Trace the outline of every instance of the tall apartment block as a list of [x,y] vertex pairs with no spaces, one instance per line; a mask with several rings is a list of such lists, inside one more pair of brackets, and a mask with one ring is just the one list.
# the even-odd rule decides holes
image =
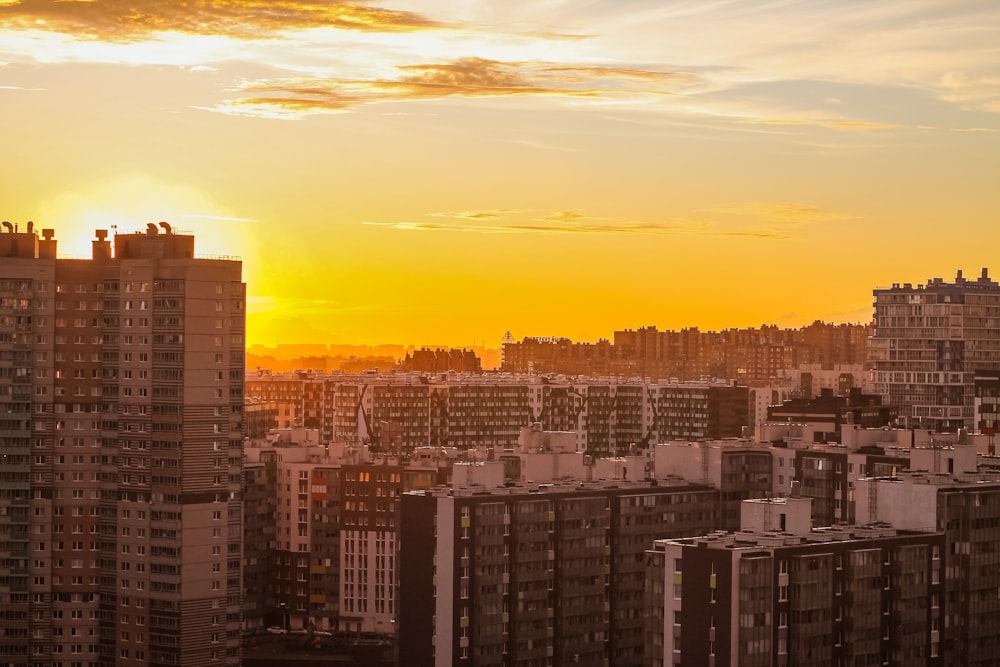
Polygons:
[[697,534],[715,525],[718,492],[710,487],[676,482],[576,482],[491,488],[475,486],[404,493],[401,498],[399,569],[399,650],[407,665],[431,666],[542,665],[638,666],[644,664],[643,605],[645,581],[644,553],[656,538]]
[[964,278],[960,270],[952,283],[933,277],[925,285],[895,284],[890,288],[874,290],[875,331],[869,342],[869,362],[874,371],[874,391],[883,395],[887,403],[898,406],[900,422],[904,425],[943,431],[976,428],[974,409],[974,375],[977,370],[1000,370],[1000,285],[983,269],[979,278],[972,280]]
[[[794,665],[936,665],[969,664],[944,660],[941,643],[944,540],[942,534],[899,531],[887,526],[845,527],[834,529],[779,530],[777,521],[773,530],[710,535],[695,538],[657,541],[648,555],[647,642],[651,667],[678,665],[761,667],[786,667]],[[783,507],[792,499],[762,500]]]
[[90,260],[57,258],[53,230],[19,230],[7,222],[0,236],[0,590],[0,663],[11,665],[166,667],[240,664],[241,607],[241,494],[245,297],[239,260],[194,258],[194,236],[175,233],[167,223],[150,224],[145,232],[113,236],[98,229]]
[[946,474],[904,473],[890,478],[872,478],[858,484],[856,492],[858,521],[885,521],[900,529],[938,531],[944,533],[942,606],[937,618],[932,617],[932,630],[939,633],[943,664],[976,667],[995,665],[1000,652],[1000,511],[1000,474]]

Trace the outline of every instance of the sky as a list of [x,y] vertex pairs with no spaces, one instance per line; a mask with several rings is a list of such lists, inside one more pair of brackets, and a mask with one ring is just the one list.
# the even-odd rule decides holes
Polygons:
[[62,256],[86,256],[95,228],[132,232],[160,219],[195,235],[198,254],[241,256],[248,293],[248,343],[338,342],[497,347],[504,333],[594,341],[639,326],[721,328],[871,320],[872,288],[989,268],[1000,277],[1000,5],[994,0],[566,0],[498,1],[150,0],[0,0],[0,219],[55,228]]

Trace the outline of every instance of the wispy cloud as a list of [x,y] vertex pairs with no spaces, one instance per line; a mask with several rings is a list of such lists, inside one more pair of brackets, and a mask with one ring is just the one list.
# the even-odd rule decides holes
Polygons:
[[43,88],[32,88],[19,86],[7,85],[0,85],[0,90],[21,91],[27,91],[36,92],[46,90]]
[[192,213],[190,214],[184,214],[183,217],[188,218],[233,222],[256,223],[258,220],[248,218],[224,216],[208,214],[202,214]]
[[[801,226],[855,220],[856,216],[827,210],[820,207],[793,203],[771,202],[739,202],[705,209],[704,213],[714,215],[721,225],[728,230],[725,234],[731,236],[746,236],[760,238],[790,238],[792,229]],[[731,229],[735,225],[738,229]]]
[[240,39],[257,39],[279,36],[283,31],[326,27],[363,31],[406,31],[438,27],[438,23],[417,13],[372,6],[366,3],[334,0],[200,0],[193,2],[177,2],[173,0],[116,0],[80,1],[22,0],[21,2],[0,4],[0,27],[48,31],[112,41],[130,41],[146,39],[151,35],[168,32],[224,36]]
[[[670,93],[663,84],[672,78],[672,74],[620,68],[561,66],[535,62],[509,62],[472,57],[446,62],[396,66],[399,76],[393,79],[287,78],[244,82],[239,88],[246,96],[209,108],[218,112],[294,118],[313,113],[344,111],[357,106],[379,102],[435,99],[453,97],[554,96],[581,98],[594,98],[624,93]],[[625,80],[631,80],[633,84],[623,85]]]
[[839,130],[880,130],[897,129],[903,126],[897,124],[855,120],[816,119],[794,118],[760,118],[758,119],[744,119],[737,121],[742,124],[757,125],[798,126],[808,126]]
[[543,212],[520,209],[490,209],[466,211],[429,213],[424,216],[445,220],[365,221],[361,224],[405,231],[474,233],[483,234],[645,234],[650,235],[677,234],[719,237],[741,237],[763,239],[786,239],[791,237],[793,228],[805,225],[854,220],[853,216],[826,210],[815,206],[775,202],[739,202],[705,209],[688,218],[672,218],[660,221],[640,221],[621,218],[589,215],[577,210],[567,210]]
[[705,225],[705,221],[693,220],[641,221],[586,215],[577,211],[558,211],[531,216],[531,212],[514,209],[492,209],[494,210],[450,213],[430,213],[427,217],[450,218],[449,222],[409,221],[397,221],[387,222],[365,221],[361,224],[408,231],[477,233],[479,234],[675,234],[693,231]]
[[516,209],[490,209],[488,210],[477,210],[450,212],[438,212],[426,214],[431,217],[440,217],[471,220],[495,220],[503,218],[507,214],[512,213]]

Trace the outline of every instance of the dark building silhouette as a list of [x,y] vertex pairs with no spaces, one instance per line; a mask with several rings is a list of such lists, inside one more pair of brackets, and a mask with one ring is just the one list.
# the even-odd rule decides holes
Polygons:
[[819,364],[827,369],[839,364],[860,364],[865,362],[870,326],[851,324],[832,325],[818,321],[800,329],[781,329],[775,326],[763,326],[758,329],[729,329],[718,332],[702,332],[695,328],[672,331],[659,331],[654,326],[616,331],[612,342],[602,340],[596,343],[574,343],[566,338],[525,338],[520,342],[504,341],[502,370],[514,373],[549,373],[638,376],[659,379],[697,380],[706,377],[734,379],[743,384],[762,384],[777,376],[781,370],[805,364]]
[[801,398],[786,400],[779,404],[768,407],[768,422],[814,422],[831,423],[837,442],[842,424],[854,424],[864,428],[878,428],[894,423],[899,413],[894,406],[883,405],[882,396],[873,394],[863,394],[859,388],[851,388],[846,396],[836,396],[831,389],[823,388],[818,397],[809,399]]
[[424,348],[407,354],[400,365],[401,370],[432,373],[453,371],[455,372],[478,373],[482,372],[480,360],[474,351],[466,349],[433,349]]

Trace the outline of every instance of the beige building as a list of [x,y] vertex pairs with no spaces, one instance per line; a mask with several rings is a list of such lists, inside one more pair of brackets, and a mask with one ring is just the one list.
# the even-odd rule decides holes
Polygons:
[[98,229],[91,259],[58,259],[53,230],[18,229],[8,223],[0,237],[0,489],[0,662],[8,665],[173,666],[236,665],[240,664],[241,584],[241,493],[245,296],[239,260],[195,258],[193,236],[174,233],[167,223],[149,224],[145,232],[113,236]]
[[908,427],[920,427],[940,431],[972,430],[976,425],[974,410],[974,375],[976,371],[1000,370],[1000,287],[983,268],[980,278],[965,279],[960,270],[952,283],[933,277],[925,285],[895,284],[890,288],[874,290],[875,331],[868,348],[869,364],[874,374],[873,390],[883,395],[885,402],[899,407],[899,422]]

